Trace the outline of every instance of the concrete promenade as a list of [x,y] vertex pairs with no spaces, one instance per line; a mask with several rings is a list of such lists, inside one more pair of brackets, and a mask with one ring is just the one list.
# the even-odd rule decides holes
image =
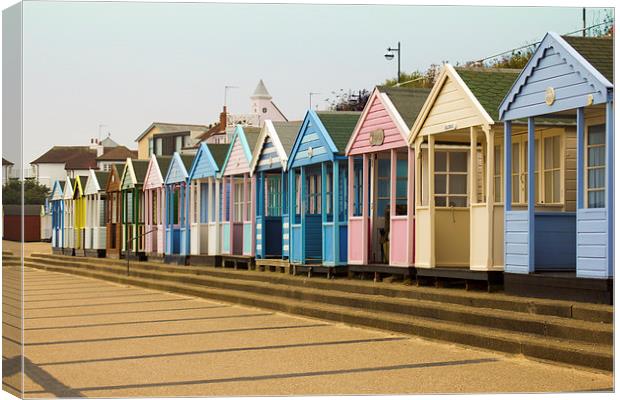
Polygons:
[[[277,313],[271,311],[214,302],[196,298],[126,286],[70,275],[26,268],[25,273],[25,397],[54,397],[211,396],[252,395],[472,393],[477,392],[548,392],[610,390],[613,384],[612,375],[581,370],[416,338]],[[19,323],[4,313],[5,330]],[[5,296],[5,303],[18,304]]]

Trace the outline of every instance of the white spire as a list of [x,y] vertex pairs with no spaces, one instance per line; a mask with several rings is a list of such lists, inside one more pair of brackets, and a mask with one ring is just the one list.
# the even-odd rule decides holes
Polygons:
[[262,79],[261,78],[255,90],[253,95],[251,97],[252,99],[256,98],[260,98],[271,99],[272,97],[267,90],[264,83]]

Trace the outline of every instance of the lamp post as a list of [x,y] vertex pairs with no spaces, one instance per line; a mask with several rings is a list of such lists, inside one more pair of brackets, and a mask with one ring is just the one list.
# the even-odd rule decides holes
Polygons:
[[387,51],[388,51],[384,56],[388,61],[393,59],[394,57],[394,52],[398,53],[397,54],[398,70],[397,80],[397,84],[400,83],[401,71],[401,47],[400,40],[397,45],[397,48],[394,48],[388,47]]
[[237,86],[225,85],[224,102],[224,106],[228,105],[227,104],[227,93],[229,89],[234,89],[238,88]]

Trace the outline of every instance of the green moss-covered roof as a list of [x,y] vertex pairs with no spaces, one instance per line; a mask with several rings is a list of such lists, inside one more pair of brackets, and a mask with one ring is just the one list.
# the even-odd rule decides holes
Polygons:
[[132,160],[132,163],[137,182],[135,184],[139,185],[143,184],[146,176],[146,174],[148,167],[149,161],[145,160]]
[[185,154],[187,155],[180,155],[183,164],[187,171],[189,173],[192,163],[193,163],[194,155],[189,155]]
[[301,125],[303,121],[288,121],[286,122],[273,122],[274,127],[288,157],[290,154]]
[[170,164],[172,160],[172,156],[157,156],[156,159],[160,172],[161,173],[163,178],[165,179],[165,176],[168,170]]
[[95,176],[97,180],[98,184],[101,189],[105,189],[105,186],[107,182],[110,172],[104,171],[95,171]]
[[224,162],[230,145],[228,144],[206,144],[210,152],[218,167],[218,169],[222,167]]
[[250,152],[252,153],[258,141],[258,137],[261,129],[257,127],[244,127],[243,130],[247,141],[249,146]]
[[455,68],[460,77],[471,91],[481,105],[494,121],[499,121],[498,109],[502,101],[512,86],[519,74],[521,70],[511,69],[483,68]]
[[325,111],[316,113],[318,117],[332,139],[337,149],[339,154],[343,154],[347,144],[351,136],[361,114],[360,112],[338,111]]
[[428,96],[431,90],[427,88],[390,87],[378,86],[377,89],[382,93],[386,94],[401,116],[409,128],[412,127]]
[[598,38],[575,36],[563,36],[563,38],[595,68],[606,78],[613,84],[614,67],[613,69],[613,46],[614,40],[610,37],[602,37]]

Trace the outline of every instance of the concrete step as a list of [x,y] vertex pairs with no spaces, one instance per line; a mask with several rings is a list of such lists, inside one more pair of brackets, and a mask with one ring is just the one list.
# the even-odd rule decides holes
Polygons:
[[[184,273],[173,273],[147,268],[139,264],[129,270],[131,275],[141,278],[192,284],[225,289],[231,289],[260,294],[270,295],[299,300],[305,300],[382,312],[390,312],[440,320],[525,333],[530,333],[552,338],[578,340],[591,343],[613,344],[613,327],[609,324],[588,322],[557,317],[528,314],[518,312],[474,307],[430,301],[341,292],[260,282],[244,281],[229,277],[217,277]],[[68,260],[56,260],[46,259],[46,263],[58,266],[69,265],[81,268],[112,272],[126,275],[126,267],[120,265],[96,265],[76,259]]]
[[271,309],[325,319],[405,333],[493,350],[524,355],[551,361],[604,370],[611,370],[613,363],[613,351],[610,345],[589,343],[568,339],[560,339],[537,335],[439,320],[432,318],[373,309],[364,309],[309,299],[285,298],[279,295],[228,288],[221,288],[205,285],[205,282],[194,283],[183,281],[162,279],[162,275],[155,275],[155,279],[141,276],[126,276],[117,268],[105,269],[98,265],[87,268],[83,265],[53,265],[42,260],[34,260],[28,259],[26,266],[61,272],[70,273],[122,283],[169,291],[224,301]]
[[[389,283],[343,279],[336,279],[328,280],[320,278],[311,278],[281,274],[229,269],[203,266],[183,266],[150,262],[130,262],[130,269],[145,269],[156,270],[173,273],[190,273],[225,278],[233,278],[237,280],[265,282],[290,286],[311,288],[341,292],[371,295],[378,295],[402,299],[425,300],[481,308],[486,308],[540,315],[554,316],[579,320],[609,323],[613,323],[613,306],[605,305],[553,300],[528,298],[506,295],[502,293],[491,293],[449,289],[411,286],[400,283]],[[124,261],[108,259],[89,259],[89,263],[101,265],[125,265]],[[32,257],[71,261],[75,261],[75,257],[46,254],[33,254]]]

